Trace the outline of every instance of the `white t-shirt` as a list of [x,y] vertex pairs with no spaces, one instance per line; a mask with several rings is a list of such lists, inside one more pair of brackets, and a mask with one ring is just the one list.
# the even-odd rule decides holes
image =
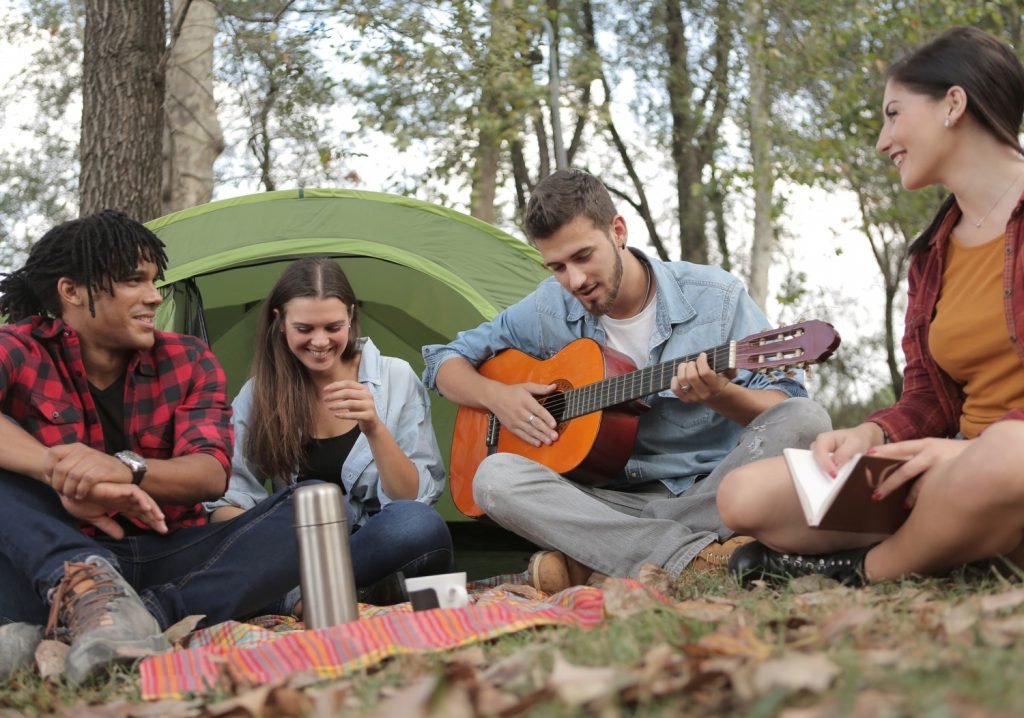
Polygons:
[[635,365],[639,369],[649,365],[650,341],[655,325],[657,301],[655,297],[642,311],[632,317],[624,319],[615,319],[605,315],[598,319],[605,332],[607,345],[631,358]]

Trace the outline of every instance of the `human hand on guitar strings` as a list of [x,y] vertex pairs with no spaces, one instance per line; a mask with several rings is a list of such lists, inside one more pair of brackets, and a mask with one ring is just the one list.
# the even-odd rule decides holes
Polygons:
[[708,364],[707,354],[702,352],[694,362],[680,363],[671,382],[670,389],[683,403],[692,403],[705,402],[714,398],[729,386],[736,373],[735,369],[718,375]]
[[555,390],[556,384],[521,383],[509,385],[495,382],[491,388],[490,395],[485,403],[487,407],[497,418],[502,427],[533,446],[550,445],[559,437],[555,429],[557,424],[552,416],[535,397],[549,394]]

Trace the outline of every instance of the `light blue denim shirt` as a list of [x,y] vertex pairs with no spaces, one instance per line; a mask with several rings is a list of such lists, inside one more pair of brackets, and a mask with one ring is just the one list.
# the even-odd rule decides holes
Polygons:
[[[415,465],[419,475],[418,501],[431,505],[435,504],[444,489],[445,471],[431,420],[429,395],[409,364],[398,358],[383,356],[369,338],[363,338],[358,381],[366,385],[373,396],[378,415],[403,451]],[[345,498],[349,527],[362,525],[372,513],[377,512],[392,500],[383,489],[367,438],[360,434],[340,470],[340,478],[346,492]],[[226,494],[221,500],[203,504],[210,511],[227,504],[249,509],[268,496],[263,480],[255,475],[245,456],[245,440],[251,408],[253,378],[242,387],[232,406],[235,437],[231,476]],[[275,481],[275,489],[284,484]]]
[[[652,364],[692,354],[763,331],[771,325],[737,278],[719,268],[683,262],[666,263],[631,250],[651,263],[657,283],[655,327],[650,340],[649,360]],[[677,495],[691,486],[698,476],[708,475],[735,446],[743,427],[699,403],[684,404],[668,389],[644,399],[652,408],[640,417],[637,439],[623,476],[611,481],[608,486],[660,481]],[[533,293],[477,328],[459,333],[450,344],[424,346],[424,384],[436,390],[436,373],[443,362],[459,355],[477,366],[509,346],[540,359],[548,359],[573,340],[589,337],[604,345],[605,333],[598,320],[552,277],[543,281]],[[733,383],[755,389],[773,389],[793,397],[806,397],[802,372],[795,372],[791,379],[781,375],[771,378],[741,369]]]

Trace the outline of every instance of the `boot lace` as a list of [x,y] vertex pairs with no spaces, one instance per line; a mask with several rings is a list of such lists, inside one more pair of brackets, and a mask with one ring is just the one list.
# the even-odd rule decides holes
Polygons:
[[55,589],[51,601],[51,608],[46,629],[46,637],[56,638],[59,626],[66,629],[72,639],[100,626],[112,625],[115,621],[108,608],[111,601],[126,595],[115,576],[105,567],[89,563],[65,562],[64,575]]

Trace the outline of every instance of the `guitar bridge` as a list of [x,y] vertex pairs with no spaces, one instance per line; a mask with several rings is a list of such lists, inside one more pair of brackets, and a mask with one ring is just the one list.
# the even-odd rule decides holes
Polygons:
[[495,453],[498,441],[498,433],[500,428],[500,424],[497,419],[493,414],[488,414],[488,426],[484,444],[488,447],[488,455]]

